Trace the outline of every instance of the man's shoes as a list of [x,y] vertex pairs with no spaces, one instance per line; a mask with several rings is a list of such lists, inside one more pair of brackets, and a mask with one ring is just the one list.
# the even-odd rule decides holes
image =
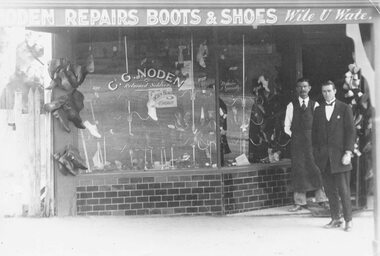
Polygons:
[[318,205],[323,208],[327,210],[330,210],[328,202],[319,202]]
[[295,212],[300,211],[307,208],[305,207],[307,206],[295,205],[291,208],[287,210],[290,212]]
[[348,232],[352,231],[352,225],[353,227],[352,222],[353,221],[346,221],[345,224],[344,231]]
[[324,228],[329,229],[335,228],[339,228],[341,226],[342,222],[342,221],[338,219],[336,220],[331,220],[331,222],[325,225]]

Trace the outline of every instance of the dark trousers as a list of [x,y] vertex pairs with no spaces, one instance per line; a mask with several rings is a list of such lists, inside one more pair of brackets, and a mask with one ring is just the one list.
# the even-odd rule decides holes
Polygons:
[[352,210],[350,186],[350,172],[344,172],[333,174],[331,173],[331,169],[329,161],[322,175],[325,191],[329,201],[331,217],[335,220],[339,219],[339,207],[340,209],[339,196],[342,204],[344,220],[347,222],[352,220]]

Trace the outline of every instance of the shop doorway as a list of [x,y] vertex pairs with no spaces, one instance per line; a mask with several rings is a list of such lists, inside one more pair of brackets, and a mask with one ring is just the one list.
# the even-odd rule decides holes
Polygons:
[[[354,62],[352,55],[353,50],[351,41],[343,36],[338,42],[315,42],[302,45],[302,68],[303,77],[308,78],[312,86],[312,89],[309,95],[313,99],[317,100],[319,102],[324,101],[321,92],[321,84],[328,79],[335,83],[337,90],[336,98],[340,100],[345,101],[343,89],[342,88],[344,81],[345,74],[348,69],[348,65]],[[365,199],[366,187],[364,178],[365,168],[361,163],[363,157],[359,157],[355,155],[353,159],[353,169],[351,173],[351,191],[353,204],[356,208],[360,208],[366,205]]]
[[302,50],[303,76],[310,80],[312,87],[310,94],[311,98],[315,99],[319,101],[323,99],[322,98],[320,87],[321,83],[327,80],[331,80],[336,84],[338,91],[337,98],[341,97],[341,87],[343,83],[344,75],[347,71],[347,66],[353,62],[352,56],[352,52],[349,48],[349,44],[345,42],[331,43],[315,42],[315,43],[303,45]]

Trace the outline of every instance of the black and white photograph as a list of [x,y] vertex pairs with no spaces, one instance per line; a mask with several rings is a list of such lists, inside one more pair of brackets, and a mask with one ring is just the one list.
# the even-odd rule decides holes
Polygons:
[[378,112],[380,93],[380,0],[187,0],[0,0],[0,179],[0,256],[86,256],[114,255],[149,256],[172,255],[263,256],[380,255],[380,180],[377,156],[380,151],[380,116]]

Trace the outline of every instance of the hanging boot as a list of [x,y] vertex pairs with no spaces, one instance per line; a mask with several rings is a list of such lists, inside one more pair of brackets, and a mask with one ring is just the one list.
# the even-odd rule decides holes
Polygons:
[[74,169],[81,169],[86,170],[87,168],[84,162],[84,161],[80,155],[78,149],[71,145],[68,145],[66,148],[66,156],[65,154],[66,159],[72,163]]
[[55,100],[49,103],[44,104],[44,110],[48,112],[52,112],[62,107],[64,103],[65,103],[67,99],[66,95],[64,96],[62,96]]
[[62,155],[66,152],[64,151],[62,152],[58,152],[53,155],[54,159],[58,162],[59,171],[64,175],[66,176],[69,172],[69,171],[65,166],[64,162],[63,164],[63,159],[61,159]]
[[79,113],[84,107],[84,97],[82,93],[76,90],[75,90],[70,94],[68,95],[68,99],[66,103],[63,105],[63,109],[67,115],[67,119],[72,122],[76,127],[80,129],[84,129],[86,128],[83,123],[81,117],[80,118]]
[[74,165],[70,160],[67,155],[68,154],[64,154],[64,155],[60,157],[59,161],[65,168],[69,173],[75,176],[78,174],[78,169],[74,167]]
[[69,124],[66,116],[63,110],[60,108],[53,112],[53,116],[57,119],[58,119],[65,131],[69,133],[71,132],[71,129],[69,128]]
[[57,59],[53,59],[48,62],[48,73],[51,79],[54,80],[56,77],[56,72],[61,68],[65,61],[61,58]]
[[65,69],[64,71],[67,78],[69,82],[73,88],[77,88],[80,85],[79,82],[80,81],[78,76],[82,75],[77,70],[79,69],[80,72],[81,66],[74,64],[68,64]]
[[74,87],[73,86],[70,82],[65,72],[65,69],[61,69],[59,73],[59,77],[61,82],[60,83],[60,87],[65,90],[67,91],[71,91],[76,88]]

